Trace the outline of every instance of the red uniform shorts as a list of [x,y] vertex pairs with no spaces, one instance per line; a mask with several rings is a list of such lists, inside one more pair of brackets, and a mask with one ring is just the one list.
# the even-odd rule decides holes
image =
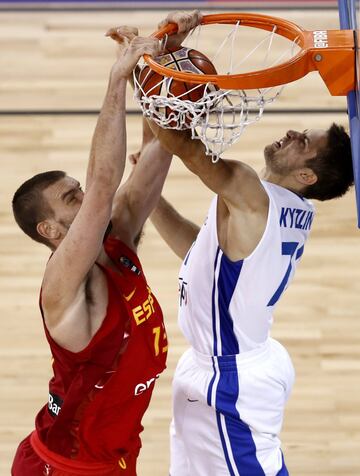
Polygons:
[[112,463],[100,463],[82,462],[65,458],[48,450],[44,444],[39,439],[35,431],[22,441],[17,450],[13,463],[11,471],[11,476],[111,476],[136,476],[136,458],[127,458],[126,461],[122,459],[118,462]]

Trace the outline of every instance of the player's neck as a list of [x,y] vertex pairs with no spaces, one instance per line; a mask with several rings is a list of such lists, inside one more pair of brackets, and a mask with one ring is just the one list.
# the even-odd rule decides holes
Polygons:
[[303,185],[298,183],[292,175],[288,175],[284,176],[279,174],[277,174],[268,169],[264,168],[260,174],[261,179],[287,189],[301,196],[303,188]]

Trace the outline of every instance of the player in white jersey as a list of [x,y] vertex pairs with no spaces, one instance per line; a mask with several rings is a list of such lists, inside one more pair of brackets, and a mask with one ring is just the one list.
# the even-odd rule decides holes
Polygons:
[[[179,319],[181,328],[191,346],[179,362],[174,379],[174,415],[171,430],[171,476],[288,476],[280,446],[279,434],[282,426],[284,407],[293,385],[294,371],[289,355],[281,344],[270,338],[274,309],[293,276],[296,266],[302,255],[314,216],[314,209],[308,198],[326,200],[343,195],[353,182],[350,141],[343,128],[334,124],[327,130],[288,131],[283,138],[265,147],[265,168],[260,179],[253,169],[241,162],[222,160],[212,164],[201,141],[193,140],[187,131],[163,130],[152,124],[153,131],[165,148],[182,159],[186,166],[200,178],[216,195],[211,204],[207,218],[201,229],[180,216],[163,197],[152,216],[154,224],[172,249],[184,259],[179,276],[180,302]],[[178,12],[169,15],[161,26],[169,22],[178,23],[178,31],[186,33],[200,22],[201,15],[198,11],[190,14]]]
[[[246,258],[231,261],[220,247],[216,223],[219,197],[213,199],[207,218],[194,243],[184,260],[179,275],[180,296],[179,319],[181,329],[192,347],[181,359],[174,380],[174,406],[172,475],[268,475],[287,475],[282,458],[278,436],[281,428],[284,406],[294,381],[294,371],[286,350],[277,342],[269,338],[274,307],[292,278],[310,230],[314,214],[312,203],[284,188],[263,180],[262,185],[269,198],[268,218],[263,236],[253,251]],[[182,472],[184,454],[189,462],[188,473]],[[202,458],[198,458],[206,440],[207,444]],[[183,454],[179,454],[179,446]]]
[[[239,162],[239,167],[245,167],[244,175],[237,175],[238,164],[230,163],[233,176],[224,176],[221,169],[209,161],[209,167],[214,167],[214,174],[205,175],[206,156],[195,153],[195,148],[201,148],[198,141],[194,141],[194,149],[187,140],[178,147],[173,142],[167,143],[160,134],[161,140],[194,171],[218,194],[212,201],[207,218],[201,229],[181,217],[163,197],[152,216],[153,223],[172,249],[184,260],[179,275],[179,324],[191,347],[180,359],[173,381],[173,419],[171,429],[171,476],[288,476],[280,446],[279,434],[282,426],[284,408],[294,382],[294,370],[288,353],[281,344],[270,337],[274,308],[293,277],[297,264],[301,258],[314,216],[313,205],[300,194],[300,187],[292,190],[273,182],[277,176],[272,171],[272,161],[268,162],[264,174],[267,180],[259,180],[252,171]],[[289,156],[294,152],[299,160],[298,171],[304,168],[304,158],[326,150],[326,138],[334,134],[347,134],[334,124],[328,131],[309,131],[305,134],[289,131],[283,140],[268,147],[265,154],[268,159],[276,152],[287,149]],[[342,195],[352,182],[349,145],[343,144],[344,177]],[[267,203],[264,211],[262,201]]]
[[[191,346],[179,362],[174,379],[174,416],[171,429],[171,476],[287,476],[288,472],[285,466],[278,436],[281,429],[285,404],[293,385],[294,371],[289,355],[281,344],[269,337],[275,305],[292,279],[297,263],[301,258],[314,216],[313,206],[308,198],[326,200],[343,195],[353,182],[350,141],[344,129],[334,124],[328,130],[288,131],[283,138],[265,147],[265,167],[261,178],[243,162],[220,160],[214,165],[206,155],[204,146],[185,131],[163,130],[152,124],[153,131],[164,147],[181,158],[187,167],[199,177],[216,195],[210,207],[207,219],[201,229],[181,216],[162,198],[152,218],[160,233],[174,251],[184,260],[179,276],[180,298],[179,318],[181,327]],[[201,14],[171,13],[165,21],[178,23],[181,34],[172,38],[173,45],[200,21]]]

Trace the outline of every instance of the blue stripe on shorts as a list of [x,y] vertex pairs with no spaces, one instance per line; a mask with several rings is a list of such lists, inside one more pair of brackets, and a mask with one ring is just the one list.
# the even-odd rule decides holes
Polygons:
[[225,457],[230,474],[234,475],[234,464],[240,476],[266,476],[256,456],[256,447],[249,426],[241,420],[240,416],[236,407],[239,391],[238,379],[235,356],[226,356],[218,358],[220,376],[216,391],[216,402],[217,422]]

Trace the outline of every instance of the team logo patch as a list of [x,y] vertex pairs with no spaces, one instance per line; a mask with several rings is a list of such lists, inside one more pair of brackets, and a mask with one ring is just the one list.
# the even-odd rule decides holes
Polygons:
[[50,414],[54,417],[57,417],[61,409],[62,403],[63,405],[63,400],[57,395],[50,393],[49,392],[48,405],[48,410]]
[[120,263],[127,268],[128,268],[137,275],[140,276],[141,274],[141,272],[139,268],[128,258],[124,256],[121,256],[119,259]]

